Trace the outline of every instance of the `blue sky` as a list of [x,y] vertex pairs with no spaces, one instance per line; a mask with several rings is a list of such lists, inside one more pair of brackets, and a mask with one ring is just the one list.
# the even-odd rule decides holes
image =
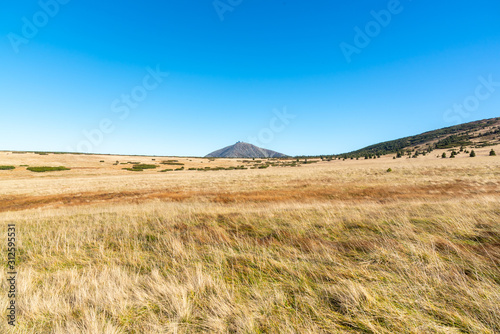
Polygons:
[[[30,1],[3,0],[0,15],[0,150],[86,151],[104,153],[200,156],[240,140],[292,155],[342,153],[376,143],[459,123],[500,116],[500,1],[489,0],[441,2],[420,0],[363,1],[297,0],[137,1],[54,0]],[[460,104],[468,106],[460,112]]]

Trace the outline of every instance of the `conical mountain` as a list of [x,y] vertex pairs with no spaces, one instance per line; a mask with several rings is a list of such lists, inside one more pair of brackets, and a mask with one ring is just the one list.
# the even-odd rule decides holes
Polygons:
[[237,142],[236,144],[229,146],[223,148],[215,151],[205,156],[207,157],[222,158],[274,158],[287,157],[287,155],[277,152],[258,147],[254,145],[248,143],[242,142]]

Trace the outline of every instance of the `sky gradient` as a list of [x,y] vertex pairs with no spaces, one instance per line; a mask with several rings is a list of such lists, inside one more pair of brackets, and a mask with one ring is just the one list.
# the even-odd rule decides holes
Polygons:
[[113,2],[68,0],[26,1],[5,0],[0,15],[0,85],[0,150],[81,151],[100,153],[201,156],[241,140],[290,155],[308,155],[342,153],[380,142],[470,121],[500,116],[500,1],[493,0],[441,2],[420,0],[382,1],[349,1],[313,0],[309,1],[217,0],[191,2],[186,0]]

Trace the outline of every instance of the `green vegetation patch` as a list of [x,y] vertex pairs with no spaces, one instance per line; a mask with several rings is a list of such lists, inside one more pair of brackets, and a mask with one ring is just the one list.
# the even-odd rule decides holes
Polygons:
[[142,171],[146,169],[155,169],[159,166],[158,165],[150,164],[137,164],[130,168],[123,168],[124,170],[133,171]]
[[12,170],[16,168],[13,166],[0,166],[0,170]]
[[151,164],[136,164],[138,165],[134,165],[133,168],[140,169],[154,169],[158,167],[157,165]]
[[230,170],[244,170],[249,169],[243,165],[239,165],[241,166],[234,166],[226,167],[228,168],[218,166],[216,167],[207,167],[209,166],[202,168],[190,168],[187,170],[192,171],[211,171]]
[[67,168],[63,166],[53,167],[41,166],[43,167],[28,167],[27,170],[34,172],[42,172],[59,171],[70,170],[70,168]]
[[160,164],[167,165],[182,165],[180,166],[184,165],[184,163],[174,162],[164,161]]

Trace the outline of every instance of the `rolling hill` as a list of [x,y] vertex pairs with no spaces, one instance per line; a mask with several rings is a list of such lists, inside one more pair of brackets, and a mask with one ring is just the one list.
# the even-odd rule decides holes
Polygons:
[[500,144],[500,117],[495,118],[476,121],[430,131],[420,134],[380,143],[368,146],[361,149],[335,156],[347,158],[356,157],[402,153],[410,151],[422,152],[429,152],[435,149],[458,148],[462,146],[481,147]]

